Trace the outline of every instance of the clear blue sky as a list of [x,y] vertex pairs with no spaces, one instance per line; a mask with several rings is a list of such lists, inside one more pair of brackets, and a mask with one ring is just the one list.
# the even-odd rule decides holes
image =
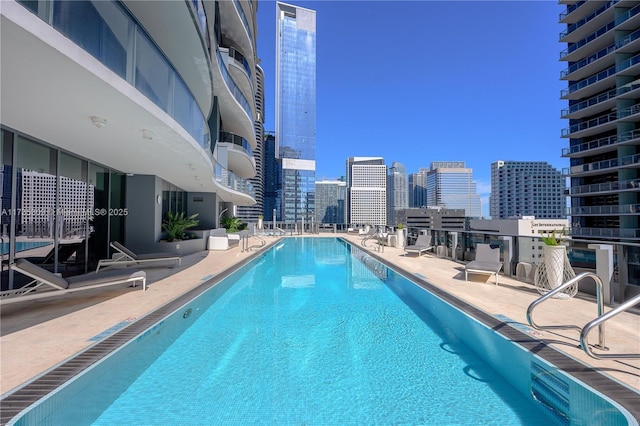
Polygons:
[[[559,118],[561,110],[569,105],[558,97],[567,84],[559,80],[560,73],[567,65],[559,60],[559,54],[566,46],[558,42],[559,34],[565,27],[557,22],[564,7],[553,1],[287,1],[317,11],[317,103],[316,178],[335,178],[345,174],[346,159],[351,156],[381,156],[389,166],[396,161],[404,164],[408,173],[413,173],[435,161],[464,161],[470,167],[483,199],[483,214],[488,215],[487,201],[490,190],[490,164],[499,160],[546,161],[558,169],[568,167],[568,160],[560,157],[561,149],[568,146],[568,141],[560,138],[561,129],[568,126],[568,122]],[[266,130],[274,130],[275,88],[275,1],[260,0],[258,10],[258,55],[265,73]]]

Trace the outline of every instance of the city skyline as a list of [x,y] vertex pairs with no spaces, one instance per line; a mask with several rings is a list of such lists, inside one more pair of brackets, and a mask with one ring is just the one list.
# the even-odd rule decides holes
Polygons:
[[[381,156],[391,165],[394,160],[404,164],[409,175],[435,161],[465,161],[472,170],[482,198],[483,214],[488,217],[491,163],[498,160],[529,161],[546,161],[560,170],[568,166],[568,161],[560,156],[567,142],[559,137],[565,126],[558,113],[567,103],[559,99],[562,90],[559,34],[564,28],[558,21],[564,6],[551,2],[454,2],[324,1],[316,2],[298,1],[291,4],[316,10],[318,33],[316,179],[343,176],[343,161],[350,156]],[[258,12],[258,51],[265,74],[266,115],[265,128],[270,131],[274,123],[273,24],[275,1],[260,1]]]

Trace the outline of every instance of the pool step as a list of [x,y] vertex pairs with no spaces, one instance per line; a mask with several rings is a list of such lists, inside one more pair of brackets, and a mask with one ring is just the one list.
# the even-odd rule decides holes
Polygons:
[[568,383],[556,376],[553,372],[546,369],[539,362],[531,361],[531,393],[534,399],[542,404],[562,425],[570,425],[570,402],[569,387]]

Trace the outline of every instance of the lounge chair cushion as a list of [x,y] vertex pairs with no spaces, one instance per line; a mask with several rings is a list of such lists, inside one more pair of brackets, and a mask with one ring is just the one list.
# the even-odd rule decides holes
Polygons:
[[30,262],[25,259],[19,258],[21,259],[16,259],[15,264],[21,269],[29,273],[39,277],[63,289],[67,289],[69,286],[69,282],[63,278],[53,273]]

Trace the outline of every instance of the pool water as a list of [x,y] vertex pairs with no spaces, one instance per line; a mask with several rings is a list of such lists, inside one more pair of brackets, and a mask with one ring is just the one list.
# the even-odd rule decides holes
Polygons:
[[[16,247],[15,248],[16,252],[18,252],[32,249],[52,244],[52,242],[22,242],[19,241],[15,243]],[[1,247],[3,255],[9,253],[9,242],[3,242]]]
[[14,424],[97,425],[236,425],[257,424],[280,425],[471,425],[638,424],[619,406],[435,295],[388,268],[357,247],[334,238],[287,238],[151,327],[119,349],[19,415]]
[[[288,239],[284,245],[252,270],[248,271],[177,340],[119,397],[100,416],[94,424],[318,424],[481,424],[485,425],[550,424],[553,420],[517,392],[470,350],[457,342],[452,332],[423,310],[418,315],[368,269],[350,255],[347,246],[330,239]],[[405,280],[390,271],[386,281]]]

